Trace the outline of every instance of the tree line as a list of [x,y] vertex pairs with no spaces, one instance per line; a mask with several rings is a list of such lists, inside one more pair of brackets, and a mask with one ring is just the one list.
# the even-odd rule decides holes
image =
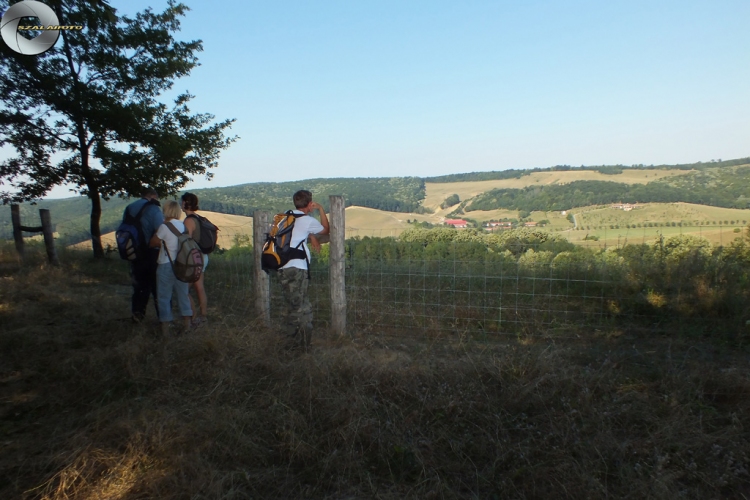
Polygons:
[[[375,262],[379,269],[401,267],[406,271],[401,276],[411,276],[415,269],[431,269],[433,274],[451,277],[476,275],[480,282],[487,276],[533,277],[550,280],[548,287],[561,287],[558,293],[568,296],[590,293],[591,283],[609,288],[604,295],[612,298],[607,309],[615,316],[639,315],[671,317],[675,315],[695,318],[735,317],[744,324],[747,301],[750,297],[747,284],[750,280],[750,245],[747,238],[737,237],[728,245],[714,246],[706,239],[690,235],[678,235],[642,244],[632,244],[604,249],[579,247],[557,235],[533,229],[516,229],[490,234],[474,230],[455,231],[444,228],[427,229],[411,228],[397,238],[354,238],[347,240],[347,257],[354,272]],[[535,280],[521,281],[510,279],[510,285],[517,293],[524,282],[534,287]]]
[[274,212],[280,212],[291,208],[291,197],[298,189],[306,189],[312,192],[314,198],[329,211],[329,195],[343,195],[347,206],[361,206],[385,211],[402,212],[418,212],[425,197],[425,182],[419,177],[392,177],[390,178],[342,178],[320,179],[275,183],[253,183],[228,187],[193,190],[200,197],[201,209],[236,215],[252,216],[254,210],[266,210]]
[[578,167],[567,165],[557,165],[552,167],[527,169],[509,169],[500,171],[480,172],[471,172],[429,177],[424,178],[425,182],[440,183],[494,180],[517,179],[534,173],[554,171],[596,171],[606,175],[615,175],[620,174],[625,170],[696,170],[700,171],[720,167],[731,167],[750,164],[750,157],[724,161],[720,160],[713,160],[709,162],[698,162],[687,164],[663,165],[650,165],[638,164],[626,166],[621,164],[613,165],[600,165],[588,166],[582,165]]
[[610,181],[576,181],[563,185],[559,184],[539,186],[531,186],[519,189],[501,188],[491,190],[479,195],[463,208],[465,212],[480,210],[509,209],[531,211],[555,211],[568,210],[575,207],[616,203],[666,203],[683,202],[729,208],[744,209],[750,207],[750,167],[741,167],[730,172],[700,172],[696,174],[642,184],[629,185]]

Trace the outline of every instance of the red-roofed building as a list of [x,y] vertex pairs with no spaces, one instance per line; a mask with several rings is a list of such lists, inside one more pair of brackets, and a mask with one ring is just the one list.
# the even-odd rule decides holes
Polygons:
[[443,222],[447,225],[454,226],[452,227],[459,228],[465,228],[468,226],[468,222],[464,220],[460,219],[447,219]]

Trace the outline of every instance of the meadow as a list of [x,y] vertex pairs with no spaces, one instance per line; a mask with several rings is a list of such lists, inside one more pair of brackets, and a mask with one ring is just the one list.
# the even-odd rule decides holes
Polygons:
[[[30,243],[28,260],[19,264],[9,245],[0,248],[0,374],[1,412],[0,497],[31,499],[246,498],[740,498],[750,495],[750,445],[746,430],[750,424],[750,370],[745,331],[719,332],[720,320],[700,334],[629,328],[627,321],[604,329],[582,324],[562,335],[528,317],[514,335],[477,336],[456,329],[412,329],[399,335],[351,318],[349,335],[341,339],[328,334],[321,309],[325,308],[324,258],[319,258],[312,281],[318,319],[312,352],[289,351],[274,329],[266,329],[254,319],[249,251],[239,248],[213,256],[206,276],[210,299],[208,327],[177,337],[161,337],[151,308],[145,325],[129,322],[129,280],[125,265],[114,257],[94,262],[87,252],[61,251],[61,268],[50,268]],[[707,301],[716,290],[707,282],[692,288]],[[691,310],[659,302],[658,293],[651,307],[673,307],[671,314],[691,314]],[[370,248],[357,244],[354,267]],[[738,299],[736,312],[716,310],[719,315],[744,314]],[[686,274],[675,267],[672,280]]]

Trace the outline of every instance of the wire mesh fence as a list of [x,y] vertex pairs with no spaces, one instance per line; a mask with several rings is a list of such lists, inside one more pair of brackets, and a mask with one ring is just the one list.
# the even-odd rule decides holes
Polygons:
[[[641,228],[639,239],[629,232],[618,242],[610,238],[572,243],[559,234],[539,239],[540,229],[523,235],[521,231],[507,231],[504,235],[452,230],[452,240],[444,241],[434,235],[440,233],[427,230],[416,238],[394,229],[347,228],[346,263],[347,326],[353,335],[471,334],[480,337],[538,334],[576,336],[589,333],[637,330],[658,333],[743,335],[749,311],[750,251],[743,235],[734,228],[719,227],[693,232],[677,227],[659,231],[649,238]],[[245,322],[255,317],[253,284],[252,221],[220,227],[228,242],[209,258],[206,283],[212,307],[223,317]],[[309,291],[316,327],[325,328],[331,324],[331,305],[327,246],[313,258]],[[271,319],[280,317],[282,302],[279,281],[271,279]],[[53,222],[62,228],[72,222],[56,219],[53,212]],[[80,223],[71,229],[83,233],[89,229]],[[90,249],[89,241],[77,246]]]
[[[750,251],[742,239],[724,247],[688,238],[668,238],[649,244],[629,244],[605,249],[573,248],[563,242],[523,243],[495,248],[475,242],[409,242],[394,238],[367,237],[347,239],[346,267],[347,323],[352,335],[381,335],[470,334],[480,337],[541,334],[571,337],[602,332],[636,331],[663,334],[706,334],[736,335],[744,331],[747,315]],[[222,309],[235,314],[253,315],[252,254],[249,248],[231,250],[213,258],[206,278],[213,295],[219,295]],[[325,328],[331,323],[331,301],[326,248],[312,259],[310,293],[316,327]],[[278,319],[283,302],[277,280],[271,279],[271,316]]]
[[576,336],[582,332],[628,330],[691,334],[704,333],[737,335],[744,331],[747,315],[749,254],[747,244],[740,238],[725,246],[711,245],[707,240],[685,235],[659,239],[650,243],[596,249],[575,247],[563,240],[534,241],[531,232],[527,240],[510,238],[494,246],[476,242],[426,242],[368,238],[349,240],[349,260],[347,278],[350,323],[362,331],[423,331],[488,335],[546,333]]

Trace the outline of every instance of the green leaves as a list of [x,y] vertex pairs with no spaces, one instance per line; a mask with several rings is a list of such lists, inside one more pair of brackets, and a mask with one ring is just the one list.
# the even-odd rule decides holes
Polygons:
[[4,95],[0,109],[0,146],[9,146],[16,150],[16,157],[0,163],[0,183],[13,189],[0,193],[3,202],[30,200],[41,197],[57,184],[72,183],[92,200],[92,235],[98,236],[99,199],[119,195],[139,195],[145,185],[172,195],[196,175],[209,175],[208,170],[217,167],[219,154],[237,138],[224,135],[234,120],[215,122],[212,114],[192,114],[187,105],[192,96],[181,94],[171,106],[159,100],[161,94],[172,87],[175,79],[188,75],[198,63],[196,53],[203,49],[200,40],[178,41],[173,37],[180,27],[179,19],[188,11],[187,6],[170,1],[166,10],[158,14],[149,8],[133,17],[119,16],[116,10],[102,0],[55,1],[54,6],[60,22],[85,26],[82,31],[64,31],[56,46],[44,54],[32,57],[15,53],[2,44],[0,63],[0,94]]

